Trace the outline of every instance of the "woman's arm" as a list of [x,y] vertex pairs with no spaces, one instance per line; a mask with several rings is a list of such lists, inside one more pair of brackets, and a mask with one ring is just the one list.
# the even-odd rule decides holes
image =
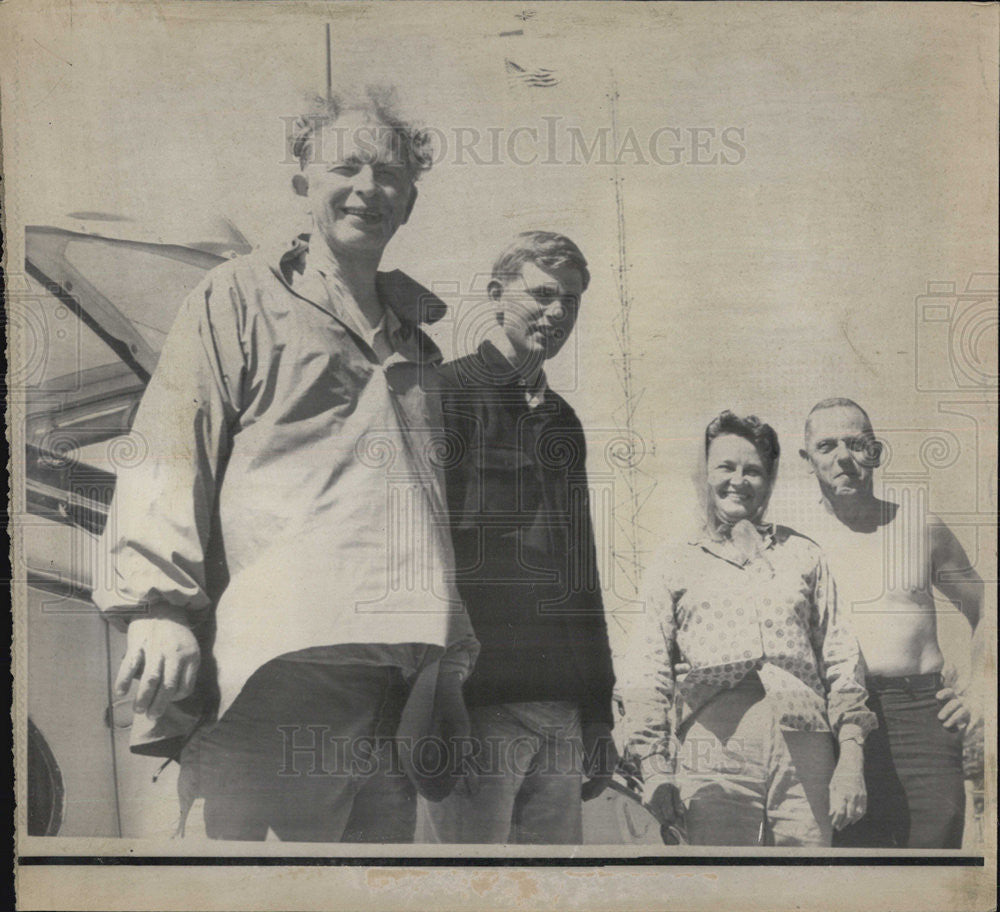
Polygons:
[[656,572],[644,595],[643,611],[633,618],[629,644],[620,669],[620,691],[625,708],[623,724],[626,756],[638,765],[642,775],[644,802],[655,810],[663,804],[661,818],[674,819],[680,811],[674,788],[673,706],[675,681],[671,660],[676,634],[674,598],[662,572]]
[[813,592],[816,626],[812,632],[814,645],[821,660],[823,677],[827,692],[827,711],[829,722],[839,744],[838,759],[829,787],[831,823],[838,830],[864,816],[867,806],[867,796],[864,778],[863,742],[868,733],[877,726],[876,716],[867,708],[866,668],[857,640],[838,611],[836,586],[824,557],[820,555],[817,562]]
[[813,596],[815,608],[813,628],[810,632],[816,653],[821,665],[820,672],[827,691],[827,707],[829,723],[838,740],[857,739],[860,744],[870,731],[877,727],[875,715],[867,708],[866,666],[857,640],[838,604],[836,585],[830,573],[825,557],[819,555],[814,577]]

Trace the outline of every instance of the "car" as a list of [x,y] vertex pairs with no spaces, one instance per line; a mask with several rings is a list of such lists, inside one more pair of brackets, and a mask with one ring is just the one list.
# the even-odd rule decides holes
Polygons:
[[98,837],[134,835],[141,831],[133,797],[143,784],[134,780],[140,767],[129,753],[130,699],[115,701],[110,687],[125,648],[124,637],[103,621],[89,599],[95,575],[101,566],[95,546],[107,520],[117,465],[136,456],[127,435],[146,384],[181,301],[214,265],[251,248],[245,238],[224,219],[180,242],[125,218],[87,212],[25,230],[25,280],[16,297],[10,299],[11,315],[29,343],[20,380],[25,452],[23,511],[18,524],[17,545],[27,577],[26,631],[27,731],[27,834]]

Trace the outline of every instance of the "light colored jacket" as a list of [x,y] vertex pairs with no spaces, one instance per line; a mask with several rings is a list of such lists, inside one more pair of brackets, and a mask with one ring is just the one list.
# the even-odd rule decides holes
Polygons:
[[[107,617],[123,619],[181,607],[196,627],[214,611],[214,646],[221,715],[256,668],[282,654],[315,646],[343,646],[344,661],[398,665],[408,676],[441,657],[468,672],[479,648],[453,583],[453,559],[439,471],[433,460],[442,422],[435,386],[440,353],[416,323],[443,304],[401,273],[378,274],[392,351],[383,361],[353,328],[332,286],[311,262],[305,244],[297,244],[279,257],[255,253],[214,269],[183,304],[139,409],[132,432],[134,463],[121,471],[102,545],[110,561],[95,586],[94,601]],[[168,736],[166,717],[155,731],[134,731],[133,742]]]

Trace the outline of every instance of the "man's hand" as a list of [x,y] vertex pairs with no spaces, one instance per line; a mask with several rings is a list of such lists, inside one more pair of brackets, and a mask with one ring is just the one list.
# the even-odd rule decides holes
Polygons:
[[399,759],[403,769],[423,797],[438,802],[452,792],[460,775],[460,754],[469,744],[471,727],[462,692],[462,673],[455,669],[443,669],[435,662],[421,668],[411,686],[410,693],[402,712],[396,734]]
[[975,718],[964,731],[963,744],[963,770],[965,778],[971,780],[976,788],[982,788],[985,774],[985,749],[984,724],[981,714],[977,722]]
[[583,723],[582,730],[582,738],[584,761],[584,770],[587,780],[581,786],[581,797],[584,802],[600,795],[610,782],[618,761],[618,754],[612,738],[611,728],[607,723]]
[[943,705],[937,716],[944,727],[950,730],[963,731],[969,726],[972,719],[972,713],[954,689],[950,687],[945,687],[936,693],[936,699]]
[[829,787],[830,815],[834,829],[838,831],[862,818],[867,810],[867,796],[863,770],[864,766],[862,746],[852,739],[841,743],[840,748],[840,757],[831,779]]
[[180,621],[167,618],[137,618],[128,625],[127,648],[115,682],[115,695],[119,698],[127,696],[133,677],[141,676],[134,704],[134,711],[155,720],[163,715],[170,703],[183,699],[193,692],[200,663],[200,649],[194,635],[188,626]]
[[682,825],[685,812],[678,788],[670,782],[663,782],[654,787],[651,795],[645,796],[644,805],[663,827]]
[[468,740],[471,735],[471,723],[462,690],[462,675],[456,671],[446,670],[439,672],[435,693],[433,715],[435,732],[444,739]]
[[461,673],[445,669],[439,672],[435,693],[433,716],[434,731],[454,753],[451,758],[454,765],[453,771],[459,778],[457,787],[467,794],[472,795],[478,791],[478,781],[471,758],[464,753],[471,744],[471,722],[464,699]]

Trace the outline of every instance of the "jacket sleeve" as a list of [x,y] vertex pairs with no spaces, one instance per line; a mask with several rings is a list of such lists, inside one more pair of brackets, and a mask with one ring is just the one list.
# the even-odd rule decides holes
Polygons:
[[[464,468],[472,441],[462,409],[454,402],[454,391],[458,384],[453,371],[441,366],[431,376],[433,394],[440,400],[434,411],[432,434],[440,448],[440,460],[447,518],[447,538],[452,541],[454,532],[453,525],[464,506]],[[461,618],[456,620],[454,633],[440,660],[441,673],[457,673],[463,681],[468,679],[478,657],[480,646],[467,614],[464,610]]]
[[625,707],[624,740],[626,758],[638,766],[642,776],[644,794],[649,797],[660,782],[672,780],[675,762],[674,735],[674,705],[675,683],[672,662],[676,633],[673,593],[663,571],[652,571],[644,589],[643,610],[632,618],[627,650],[623,660],[623,680],[619,689]]
[[869,732],[877,727],[877,718],[867,707],[866,668],[859,645],[838,603],[836,585],[824,556],[820,554],[817,561],[813,591],[816,621],[812,631],[813,648],[820,660],[824,681],[827,691],[827,712],[831,729],[840,741],[858,737],[862,742]]
[[104,615],[121,628],[136,616],[168,616],[192,622],[191,613],[208,608],[211,601],[206,590],[206,549],[220,481],[230,449],[232,429],[238,417],[239,388],[243,381],[244,361],[239,335],[241,301],[235,284],[216,270],[194,291],[181,307],[141,403],[129,439],[134,458],[119,469],[117,487],[101,542],[100,557],[105,562],[94,588],[93,600]]
[[590,489],[586,468],[586,443],[584,431],[574,413],[567,409],[571,413],[563,432],[567,435],[564,441],[555,436],[548,442],[562,444],[571,461],[568,476],[569,555],[567,588],[580,608],[567,619],[576,627],[572,634],[588,695],[580,703],[582,723],[601,723],[613,728],[615,717],[613,703],[616,683],[600,577],[591,508]]

